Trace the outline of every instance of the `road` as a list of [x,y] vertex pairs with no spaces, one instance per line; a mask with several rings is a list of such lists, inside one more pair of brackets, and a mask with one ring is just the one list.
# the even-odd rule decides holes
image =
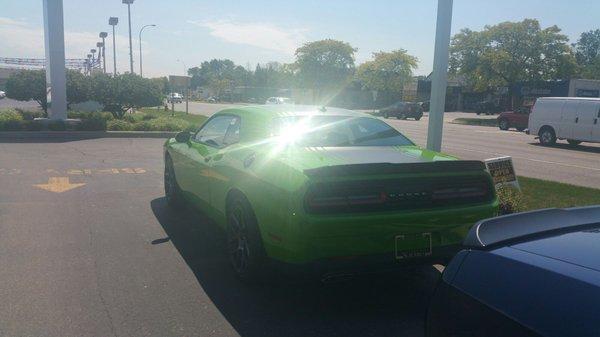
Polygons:
[[368,336],[421,336],[423,331],[423,319],[432,287],[439,274],[431,268],[411,278],[390,275],[386,280],[371,278],[325,285],[299,283],[286,280],[273,284],[246,286],[237,281],[228,267],[224,254],[222,235],[205,216],[190,210],[176,212],[166,207],[162,184],[162,139],[96,139],[92,140],[33,141],[27,142],[0,140],[0,296],[0,336]]
[[[446,113],[443,138],[443,151],[463,159],[476,160],[482,160],[502,156],[512,156],[517,174],[529,177],[557,181],[582,186],[600,188],[600,144],[593,144],[585,143],[575,148],[568,146],[566,142],[559,141],[556,147],[548,148],[540,146],[534,137],[521,132],[513,131],[502,131],[494,127],[474,126],[451,124],[452,119],[463,117],[477,117],[474,113]],[[406,135],[419,145],[425,146],[427,133],[428,117],[426,116],[419,121],[408,120],[404,121],[391,119],[385,120]],[[190,102],[190,112],[209,116],[222,109],[236,105]],[[184,109],[186,106],[177,106],[176,109]]]

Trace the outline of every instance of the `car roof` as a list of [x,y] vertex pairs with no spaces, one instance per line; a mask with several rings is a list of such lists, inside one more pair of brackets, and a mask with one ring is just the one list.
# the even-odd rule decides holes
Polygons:
[[223,114],[232,113],[241,115],[242,117],[246,116],[250,116],[258,118],[273,118],[291,116],[337,116],[360,117],[372,117],[371,115],[351,110],[329,107],[309,105],[290,105],[283,104],[279,105],[262,105],[231,108],[219,111],[217,114]]

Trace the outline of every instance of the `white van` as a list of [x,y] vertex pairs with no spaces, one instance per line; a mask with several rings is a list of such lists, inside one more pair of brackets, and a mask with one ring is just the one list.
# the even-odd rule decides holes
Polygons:
[[572,145],[577,145],[583,142],[600,142],[600,98],[538,98],[529,117],[528,130],[528,134],[537,135],[539,140],[542,145],[554,145],[557,139],[565,140]]

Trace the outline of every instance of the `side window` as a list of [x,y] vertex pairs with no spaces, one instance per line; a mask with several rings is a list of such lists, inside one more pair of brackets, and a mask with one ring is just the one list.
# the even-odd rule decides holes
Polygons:
[[239,142],[240,138],[240,133],[241,121],[239,117],[235,116],[230,122],[229,128],[228,129],[224,138],[223,145],[226,146]]
[[224,116],[219,116],[212,119],[200,129],[194,137],[194,141],[208,145],[214,147],[222,147],[226,145],[226,137],[228,133],[229,128],[233,125],[239,125],[239,117],[228,115],[222,115]]

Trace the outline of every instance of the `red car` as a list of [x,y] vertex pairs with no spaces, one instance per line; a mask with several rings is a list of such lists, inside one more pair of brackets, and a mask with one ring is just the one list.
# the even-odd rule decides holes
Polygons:
[[502,130],[507,130],[511,128],[514,128],[520,131],[527,129],[528,125],[529,115],[531,111],[531,107],[520,107],[514,111],[510,111],[502,112],[497,119],[498,123],[498,127]]

